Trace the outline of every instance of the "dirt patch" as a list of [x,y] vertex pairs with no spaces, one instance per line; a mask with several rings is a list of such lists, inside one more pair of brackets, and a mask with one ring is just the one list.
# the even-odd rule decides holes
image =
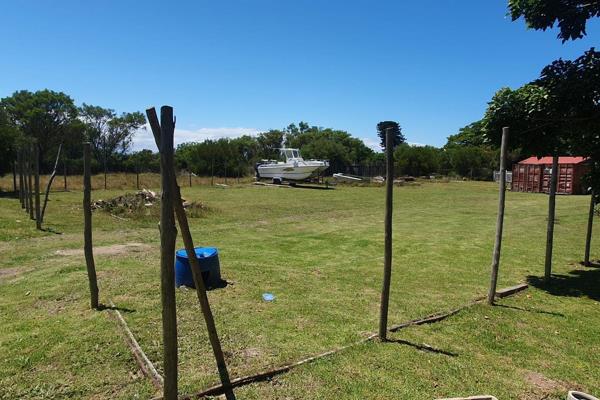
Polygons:
[[0,269],[0,281],[7,280],[8,280],[21,274],[26,271],[22,270],[24,269],[16,268],[3,268],[5,269]]
[[547,377],[540,373],[532,371],[527,371],[525,374],[525,381],[530,385],[531,390],[521,396],[522,399],[527,400],[537,400],[549,397],[554,394],[564,395],[570,390],[582,390],[581,386],[573,383],[554,380]]
[[[146,244],[140,243],[129,243],[125,244],[118,244],[107,246],[94,247],[93,251],[95,256],[98,255],[121,255],[131,253],[139,253],[148,250],[152,247]],[[64,249],[62,250],[58,250],[54,253],[57,255],[64,256],[84,256],[84,249]]]

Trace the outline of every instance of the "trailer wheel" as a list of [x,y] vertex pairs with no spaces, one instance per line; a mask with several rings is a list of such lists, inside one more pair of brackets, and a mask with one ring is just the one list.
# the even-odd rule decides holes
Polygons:
[[282,182],[281,178],[273,178],[273,181],[272,179],[273,184],[279,185],[283,183]]

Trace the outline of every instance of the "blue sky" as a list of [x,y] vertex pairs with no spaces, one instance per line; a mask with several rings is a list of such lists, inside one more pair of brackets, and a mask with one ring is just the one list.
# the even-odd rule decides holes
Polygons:
[[[84,102],[124,111],[143,111],[147,106],[173,105],[177,116],[176,142],[257,132],[304,120],[313,125],[343,129],[371,144],[375,142],[375,126],[379,120],[398,120],[409,142],[440,145],[461,127],[481,117],[492,94],[502,86],[517,87],[537,77],[542,67],[558,57],[573,58],[599,42],[600,26],[597,20],[589,24],[587,39],[561,44],[554,31],[540,32],[527,30],[522,21],[512,22],[506,15],[506,0],[362,1],[273,0],[140,2],[128,1],[20,1],[4,2],[0,16],[0,97],[21,89],[36,90],[46,88],[69,93],[78,104]],[[154,148],[149,132],[136,135],[136,148]]]

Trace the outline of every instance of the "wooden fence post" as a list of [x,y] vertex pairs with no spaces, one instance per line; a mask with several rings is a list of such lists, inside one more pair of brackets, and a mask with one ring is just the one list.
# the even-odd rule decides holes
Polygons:
[[136,189],[139,190],[140,190],[139,172],[139,165],[136,165]]
[[40,197],[40,193],[39,160],[39,147],[37,141],[33,144],[34,150],[34,173],[35,175],[34,180],[35,202],[35,215],[36,225],[37,229],[41,230],[41,218]]
[[190,169],[189,174],[189,187],[192,187],[192,173]]
[[214,154],[211,161],[211,186],[215,185],[214,184]]
[[584,260],[584,266],[590,266],[590,258],[591,242],[593,226],[593,222],[595,205],[595,194],[592,190],[589,211],[587,228],[586,239],[585,251]]
[[[228,400],[234,400],[235,398],[231,385],[229,375],[212,313],[208,299],[198,260],[195,251],[194,245],[186,215],[183,206],[180,191],[176,181],[174,166],[170,171],[174,197],[173,202],[175,212],[188,257],[197,295],[207,328],[209,338],[217,365],[222,384],[225,389],[225,395]],[[154,107],[146,110],[147,117],[156,141],[157,146],[162,154],[162,134],[160,125]]]
[[17,161],[18,165],[19,181],[19,198],[21,206],[21,208],[25,208],[25,200],[24,202],[25,194],[24,188],[23,169],[22,150],[23,149],[19,147],[17,151]]
[[559,155],[554,155],[552,162],[552,172],[549,190],[549,205],[548,210],[547,233],[544,281],[549,282],[551,278],[552,264],[553,242],[555,219],[555,207],[557,186],[559,171],[558,163],[559,161]]
[[58,148],[57,155],[55,161],[54,167],[46,187],[45,195],[40,217],[40,223],[42,223],[44,218],[45,212],[47,205],[49,194],[53,181],[56,177],[58,164],[61,152],[62,147],[62,143],[60,143]]
[[500,164],[499,199],[497,221],[495,240],[491,269],[491,281],[487,301],[489,305],[493,305],[496,291],[501,251],[502,238],[505,208],[506,188],[506,155],[509,132],[509,128],[505,126],[502,130],[502,135],[500,159]]
[[34,175],[33,166],[33,160],[32,162],[33,154],[33,145],[29,144],[28,149],[28,177],[29,199],[28,197],[29,205],[29,215],[31,220],[35,220],[34,209],[34,202],[33,198],[34,196],[34,192],[33,173]]
[[67,176],[67,172],[66,157],[63,152],[63,169],[64,187],[64,191],[66,192],[68,191]]
[[25,210],[28,215],[29,213],[30,207],[29,198],[30,200],[29,186],[29,182],[28,151],[26,145],[22,149],[22,161],[24,188],[24,196]]
[[392,256],[392,222],[393,200],[394,161],[393,156],[393,133],[390,127],[386,131],[386,200],[385,223],[385,246],[383,283],[381,297],[379,332],[379,337],[381,341],[387,341],[387,326],[390,286],[391,278]]
[[159,146],[161,162],[161,185],[162,189],[160,230],[161,244],[161,290],[162,312],[163,343],[164,385],[163,400],[176,400],[178,393],[177,379],[178,375],[178,353],[176,307],[174,272],[175,243],[177,234],[175,226],[173,202],[173,184],[170,172],[174,170],[173,166],[174,124],[172,107],[165,106],[161,108],[161,142]]
[[17,161],[15,160],[13,160],[13,192],[15,196],[18,194],[17,191]]
[[91,300],[90,304],[92,309],[99,309],[99,292],[93,254],[92,231],[91,197],[91,147],[89,141],[84,144],[84,185],[83,202],[84,224],[84,250],[88,276],[90,290]]

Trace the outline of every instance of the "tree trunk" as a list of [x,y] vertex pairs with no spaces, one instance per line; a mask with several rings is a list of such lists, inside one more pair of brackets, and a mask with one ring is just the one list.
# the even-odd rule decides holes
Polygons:
[[59,146],[56,159],[55,162],[53,171],[50,177],[46,188],[44,201],[41,213],[40,222],[41,224],[43,221],[47,204],[50,190],[54,179],[55,179],[56,174],[60,155],[62,147],[62,142]]
[[34,182],[35,204],[35,212],[36,228],[41,231],[41,221],[40,198],[40,188],[39,165],[39,157],[40,159],[39,147],[37,141],[34,145]]
[[554,155],[552,163],[552,173],[549,191],[549,205],[548,210],[547,233],[545,265],[545,273],[544,278],[547,283],[551,280],[553,244],[553,240],[555,219],[555,207],[557,184],[559,172],[558,163],[559,159],[558,155]]
[[30,195],[29,190],[29,167],[28,163],[29,157],[28,159],[29,154],[27,149],[25,146],[22,150],[22,161],[24,188],[24,198],[25,210],[28,215],[30,211],[29,204]]
[[500,260],[503,228],[505,207],[506,187],[506,155],[509,132],[509,128],[504,126],[502,133],[501,152],[500,156],[499,199],[497,221],[495,240],[491,269],[491,279],[487,302],[490,306],[494,304]]
[[593,223],[595,203],[595,196],[594,191],[592,191],[589,210],[587,229],[586,238],[585,252],[584,259],[584,265],[590,267],[590,261],[591,241],[592,237]]
[[[225,395],[228,400],[233,400],[235,397],[232,389],[229,375],[211,310],[207,295],[198,260],[196,256],[193,240],[191,235],[187,218],[182,202],[180,191],[176,181],[174,167],[171,172],[171,179],[173,187],[173,203],[175,212],[179,225],[181,233],[188,257],[197,295],[207,328],[209,338],[217,365],[222,384],[225,389]],[[157,146],[160,152],[162,139],[160,126],[154,108],[147,109],[148,120],[154,135]]]
[[386,199],[385,223],[384,268],[383,283],[382,288],[380,310],[379,337],[381,341],[387,341],[387,325],[390,287],[392,262],[392,227],[393,195],[394,166],[393,153],[393,132],[389,127],[386,131]]
[[164,400],[176,400],[178,393],[178,353],[176,307],[174,273],[174,265],[176,232],[173,207],[173,183],[171,179],[171,171],[173,171],[173,151],[174,131],[173,108],[164,105],[161,109],[161,143],[160,147],[161,169],[161,183],[162,187],[160,232],[161,240],[161,298],[162,302],[163,346],[164,379],[165,383],[163,396]]
[[90,143],[84,143],[84,185],[83,202],[84,224],[84,250],[88,276],[91,300],[90,304],[92,309],[98,309],[99,305],[99,292],[93,253],[92,230],[91,197],[91,154]]

